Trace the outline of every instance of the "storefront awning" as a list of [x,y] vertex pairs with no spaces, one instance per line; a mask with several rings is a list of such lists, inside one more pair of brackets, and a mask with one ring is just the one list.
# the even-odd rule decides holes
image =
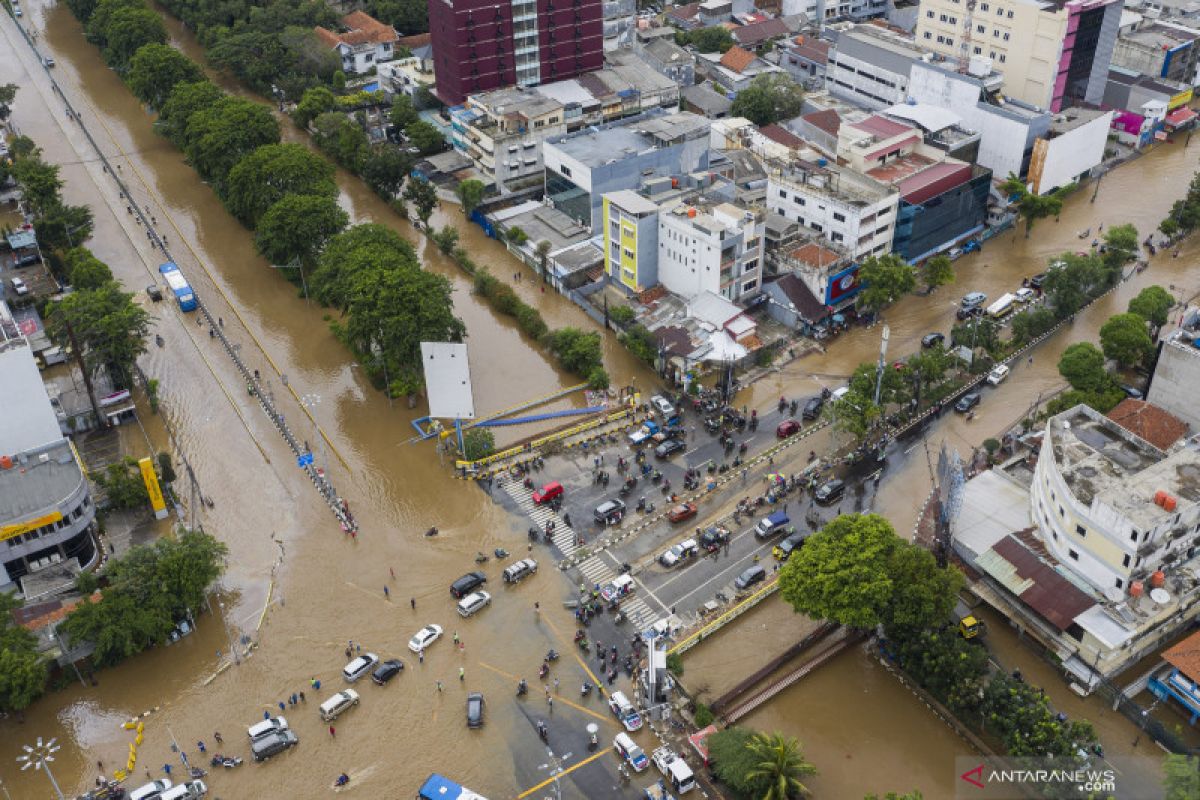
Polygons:
[[1170,127],[1177,129],[1191,122],[1198,116],[1196,112],[1187,107],[1180,107],[1168,114],[1165,119],[1165,124]]

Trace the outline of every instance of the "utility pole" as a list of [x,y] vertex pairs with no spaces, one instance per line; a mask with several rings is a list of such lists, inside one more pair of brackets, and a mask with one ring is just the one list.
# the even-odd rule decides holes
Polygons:
[[65,329],[78,366],[81,372],[87,393],[99,426],[103,428],[109,427],[106,419],[102,414],[96,398],[90,375],[85,365],[82,351],[77,341],[73,327],[68,319],[64,319]]
[[1104,170],[1097,178],[1095,183],[1094,190],[1089,201],[1090,203],[1094,203],[1096,201],[1102,179],[1106,173]]
[[883,327],[880,353],[877,368],[877,378],[874,396],[874,405],[879,406],[880,402],[882,383],[882,379],[886,365],[886,355],[890,334],[890,328],[886,323]]

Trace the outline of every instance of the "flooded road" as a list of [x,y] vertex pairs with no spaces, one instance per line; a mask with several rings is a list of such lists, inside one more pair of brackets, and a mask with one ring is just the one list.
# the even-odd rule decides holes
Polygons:
[[[137,776],[172,760],[170,734],[189,750],[218,730],[245,755],[239,731],[293,692],[308,691],[310,702],[340,688],[345,643],[351,639],[383,657],[402,657],[409,668],[387,687],[359,686],[364,702],[338,724],[334,742],[313,709],[287,710],[301,739],[300,751],[267,766],[250,765],[212,777],[216,793],[241,798],[266,789],[303,798],[344,770],[364,796],[404,796],[432,770],[444,771],[489,796],[510,797],[538,770],[512,758],[508,743],[532,738],[530,715],[508,700],[514,676],[532,676],[539,654],[551,646],[567,650],[565,617],[534,618],[533,602],[556,606],[566,584],[549,568],[518,587],[502,587],[495,565],[486,565],[494,606],[470,621],[456,617],[445,586],[470,568],[475,551],[522,547],[525,530],[474,486],[451,480],[428,445],[410,445],[412,411],[373,390],[329,331],[322,309],[305,301],[255,254],[252,241],[169,143],[153,133],[150,117],[101,60],[65,7],[26,6],[26,17],[57,61],[57,75],[133,191],[135,201],[154,210],[183,269],[280,399],[299,395],[329,438],[328,471],[363,527],[357,541],[340,534],[230,366],[195,322],[162,303],[154,311],[168,347],[146,355],[146,370],[162,381],[164,412],[182,433],[180,442],[217,507],[204,515],[204,525],[231,545],[224,595],[231,627],[262,641],[249,661],[212,677],[228,650],[223,625],[206,615],[196,636],[99,676],[101,685],[86,692],[77,686],[42,698],[23,723],[0,722],[0,774],[17,797],[49,797],[44,777],[8,770],[19,745],[40,735],[63,740],[57,776],[63,785],[90,783],[97,758],[110,770],[123,761],[129,739],[118,722],[152,708]],[[747,724],[795,732],[823,771],[813,784],[824,796],[847,796],[861,787],[852,764],[866,741],[891,768],[888,787],[939,793],[948,734],[879,669],[853,651],[756,714]],[[1061,222],[1041,221],[1032,241],[1008,232],[956,264],[959,280],[930,299],[907,297],[887,312],[895,357],[912,350],[928,330],[948,331],[957,297],[973,289],[997,296],[1044,267],[1045,257],[1076,245],[1075,229],[1134,220],[1144,238],[1191,176],[1199,149],[1170,145],[1106,177],[1095,207],[1082,195],[1069,200]],[[32,57],[4,18],[7,52],[0,55],[0,74],[24,86],[13,119],[47,151],[47,158],[63,164],[69,202],[93,202],[98,231],[90,245],[131,290],[150,282],[157,262],[133,222],[87,198],[83,184],[112,204],[116,193],[30,68]],[[452,280],[456,312],[467,323],[478,412],[492,412],[575,383],[472,294],[465,275],[422,239],[418,249],[425,264]],[[974,423],[948,419],[937,430],[965,450],[1013,419],[1040,391],[1058,384],[1056,351],[1094,331],[1137,290],[1127,285],[1077,319],[1074,328],[1038,351],[1033,368],[1019,366],[1004,387],[1004,402],[984,402]],[[803,359],[756,385],[741,401],[765,409],[780,396],[809,393],[875,356],[879,330],[857,329],[833,342],[827,355]],[[905,534],[929,485],[922,456],[892,466],[877,507]],[[449,206],[433,215],[432,225],[454,224],[472,258],[504,277],[517,268],[504,250]],[[343,203],[355,220],[387,223],[415,241],[419,237],[357,179],[339,172]],[[591,324],[569,301],[527,280],[515,287],[554,326]],[[463,635],[465,652],[439,641],[420,665],[404,647],[410,635],[430,621]],[[650,376],[609,338],[605,363],[616,384],[651,385]],[[488,726],[467,736],[461,715],[464,690],[482,690],[490,698]],[[1137,284],[1178,282],[1196,250],[1190,244],[1177,262],[1159,259]],[[56,111],[54,119],[22,108],[37,90]],[[584,673],[567,659],[558,667],[564,686],[577,685]],[[594,717],[560,706],[557,716],[580,728]],[[295,401],[285,410],[298,432],[311,426]],[[168,17],[174,39],[195,58],[201,53]],[[284,137],[307,144],[307,138],[284,123]],[[435,523],[443,534],[431,541],[420,534]],[[1143,198],[1135,209],[1123,209],[1129,197]]]

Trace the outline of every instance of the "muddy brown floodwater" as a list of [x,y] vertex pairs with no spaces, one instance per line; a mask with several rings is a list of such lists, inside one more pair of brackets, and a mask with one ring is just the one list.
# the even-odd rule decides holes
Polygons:
[[[160,219],[179,263],[247,358],[261,365],[276,398],[302,397],[337,453],[319,454],[363,527],[357,542],[344,538],[293,466],[292,460],[207,336],[165,304],[154,310],[169,347],[146,355],[147,372],[162,382],[165,409],[216,508],[204,515],[204,525],[231,544],[231,560],[221,597],[232,629],[254,635],[262,645],[248,661],[213,678],[226,639],[221,621],[205,616],[196,635],[102,674],[97,689],[69,688],[41,699],[22,723],[0,722],[0,775],[17,798],[50,796],[42,775],[12,774],[13,756],[24,741],[56,735],[63,744],[56,773],[64,785],[89,784],[97,758],[110,768],[124,760],[129,738],[118,722],[152,707],[137,774],[170,761],[169,734],[187,747],[219,730],[236,742],[241,728],[316,677],[337,688],[347,640],[387,657],[402,656],[410,668],[385,690],[363,685],[365,702],[338,725],[335,743],[309,708],[291,713],[303,743],[287,762],[215,775],[220,795],[242,798],[264,791],[306,798],[344,769],[365,797],[404,796],[431,771],[445,771],[489,796],[512,796],[519,792],[508,740],[529,730],[512,703],[492,702],[486,729],[463,736],[462,689],[478,689],[498,698],[511,691],[513,675],[532,674],[539,652],[563,645],[551,619],[534,620],[532,603],[556,604],[566,584],[549,568],[514,591],[500,593],[486,615],[460,621],[445,594],[447,582],[471,567],[475,551],[521,547],[524,531],[475,487],[451,479],[428,445],[408,444],[416,411],[390,404],[369,386],[328,328],[322,308],[307,303],[255,254],[250,233],[237,225],[173,147],[152,132],[152,119],[103,63],[64,6],[26,5],[25,19],[57,62],[56,75],[141,203]],[[800,734],[823,773],[813,783],[827,797],[848,797],[870,789],[921,787],[932,798],[949,787],[954,741],[879,668],[854,651],[803,682],[747,722]],[[923,332],[949,329],[955,299],[971,289],[997,296],[1044,267],[1046,257],[1077,246],[1074,230],[1132,220],[1145,235],[1187,183],[1198,152],[1169,145],[1106,178],[1095,206],[1082,194],[1068,202],[1061,222],[1043,221],[1030,241],[1008,232],[957,264],[958,282],[929,298],[907,297],[888,312],[895,357],[913,350]],[[575,383],[471,293],[468,279],[354,178],[339,172],[343,203],[356,221],[380,221],[414,239],[425,265],[452,280],[457,313],[467,322],[477,411],[495,411]],[[69,201],[86,202],[82,186],[113,204],[115,194],[75,130],[67,128],[43,78],[31,77],[32,57],[4,18],[7,52],[0,55],[3,76],[24,86],[17,103],[46,102],[57,117],[20,110],[14,117],[64,168]],[[1003,388],[1005,402],[985,402],[973,423],[946,421],[936,432],[964,450],[1016,417],[1039,392],[1056,386],[1055,354],[1071,341],[1094,336],[1099,323],[1137,289],[1128,283],[1038,353],[1033,367],[1019,366]],[[839,382],[858,362],[874,358],[879,331],[856,330],[832,343],[829,354],[801,360],[755,386],[741,401],[759,407]],[[156,264],[126,215],[95,207],[98,233],[90,244],[131,289],[148,283]],[[877,505],[906,533],[929,483],[922,457],[895,462]],[[431,222],[455,225],[472,257],[503,278],[517,268],[504,249],[447,206]],[[526,279],[516,290],[555,326],[591,324],[570,302]],[[422,666],[408,657],[406,639],[428,621],[464,635],[461,655],[447,640],[432,647]],[[652,385],[652,378],[609,336],[605,362],[616,384]],[[1196,249],[1189,244],[1180,260],[1160,259],[1136,284],[1181,282]],[[889,768],[888,787],[864,782],[863,752]],[[199,60],[195,42],[168,17],[174,42]],[[286,412],[297,430],[317,432],[293,399]],[[443,531],[434,541],[420,535],[432,524]],[[576,680],[569,664],[561,668],[565,686]],[[286,139],[308,141],[284,122]],[[782,613],[770,624],[787,627]]]

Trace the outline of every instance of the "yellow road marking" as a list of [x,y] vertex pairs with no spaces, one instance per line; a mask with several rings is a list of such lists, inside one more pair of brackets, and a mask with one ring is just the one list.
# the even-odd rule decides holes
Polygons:
[[[579,655],[579,647],[572,645],[573,656],[577,662],[591,679],[594,686],[598,689],[603,685],[601,681]],[[557,628],[549,618],[542,618],[560,642],[565,641]],[[566,647],[564,644],[560,646]]]
[[517,796],[517,800],[522,800],[526,797],[576,770],[606,755],[606,751],[601,751],[566,769],[538,784],[526,790]]
[[[609,717],[586,707],[577,704],[564,698],[560,695],[556,695],[556,704],[561,703],[587,714],[606,723],[610,721]],[[493,672],[512,680],[514,683],[519,680],[516,676],[487,663],[483,662],[478,662],[480,666]]]

